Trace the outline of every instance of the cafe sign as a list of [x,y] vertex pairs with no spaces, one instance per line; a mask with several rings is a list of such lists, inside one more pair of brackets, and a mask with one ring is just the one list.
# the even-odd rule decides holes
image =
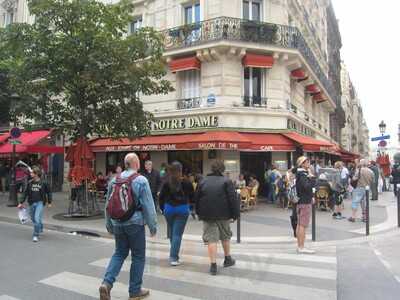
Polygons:
[[189,129],[218,128],[218,116],[214,115],[205,115],[203,116],[194,116],[175,118],[161,119],[157,119],[151,123],[151,131],[165,131],[180,130]]

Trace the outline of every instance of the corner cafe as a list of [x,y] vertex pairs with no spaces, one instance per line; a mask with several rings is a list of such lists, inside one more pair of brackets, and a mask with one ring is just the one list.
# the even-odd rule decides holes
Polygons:
[[123,166],[123,158],[129,152],[137,152],[142,162],[151,159],[155,168],[159,169],[162,163],[169,163],[176,160],[180,161],[184,167],[184,172],[206,174],[210,172],[211,162],[216,159],[223,160],[232,179],[236,178],[240,172],[254,174],[262,180],[265,168],[273,163],[282,171],[287,170],[295,159],[304,152],[315,153],[325,153],[334,154],[335,145],[306,136],[291,130],[282,130],[278,132],[268,132],[239,130],[223,126],[219,115],[203,115],[199,116],[187,116],[174,118],[158,119],[151,124],[152,135],[132,140],[127,138],[114,139],[104,138],[95,139],[91,142],[91,146],[96,155],[96,172],[106,173],[119,165]]

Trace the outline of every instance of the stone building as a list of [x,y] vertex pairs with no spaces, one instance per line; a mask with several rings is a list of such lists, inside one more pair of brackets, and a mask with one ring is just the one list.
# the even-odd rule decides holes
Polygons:
[[[168,72],[166,78],[173,83],[175,90],[167,95],[143,96],[144,108],[154,114],[156,120],[152,124],[152,136],[135,141],[126,140],[116,141],[105,139],[95,140],[92,145],[96,155],[96,169],[103,172],[115,167],[127,151],[137,151],[142,159],[152,159],[157,167],[163,162],[181,160],[188,172],[208,173],[211,161],[217,158],[224,160],[231,175],[236,177],[239,172],[254,173],[261,179],[265,168],[274,163],[283,171],[290,167],[299,154],[306,154],[313,158],[318,157],[328,163],[340,158],[340,154],[337,150],[341,137],[344,115],[341,105],[340,70],[340,34],[331,2],[326,0],[134,0],[135,11],[128,29],[129,35],[144,26],[154,27],[163,34]],[[3,3],[15,3],[0,6],[0,15],[4,16],[2,25],[15,21],[31,21],[23,1],[4,0]]]

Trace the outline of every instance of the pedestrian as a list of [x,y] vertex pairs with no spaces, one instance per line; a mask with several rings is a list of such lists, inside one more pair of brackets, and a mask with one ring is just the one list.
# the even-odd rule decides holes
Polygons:
[[394,195],[397,196],[397,188],[399,183],[400,185],[400,153],[396,153],[394,156],[395,163],[394,164],[392,168],[391,175],[391,182],[393,185]]
[[5,163],[0,161],[0,182],[1,188],[3,195],[6,191],[6,182],[8,174],[8,170]]
[[371,200],[378,200],[378,187],[380,174],[379,169],[375,161],[371,161],[369,167],[372,172],[373,170],[374,175],[374,179],[371,188],[371,193],[372,195]]
[[313,189],[315,185],[315,177],[310,172],[310,162],[308,158],[304,156],[300,156],[297,161],[296,186],[296,193],[298,198],[297,209],[297,228],[296,232],[297,242],[297,252],[300,254],[314,254],[316,251],[304,247],[305,242],[306,230],[309,225],[312,207],[313,197]]
[[368,167],[368,163],[366,159],[361,159],[357,167],[356,168],[355,173],[351,180],[351,183],[354,189],[352,193],[352,216],[348,220],[351,222],[355,222],[358,208],[359,204],[362,209],[362,221],[364,222],[366,221],[365,216],[365,208],[366,190],[367,186],[369,187],[373,184],[374,180],[374,173]]
[[159,196],[160,206],[164,207],[163,213],[170,229],[170,252],[169,261],[171,266],[177,266],[181,264],[179,255],[182,238],[190,211],[190,204],[193,203],[194,191],[192,183],[188,180],[182,177],[182,164],[176,161],[170,165],[168,180],[163,186]]
[[334,164],[334,168],[335,168],[337,172],[332,173],[331,178],[332,176],[332,198],[334,206],[334,211],[332,217],[338,220],[345,219],[342,215],[344,197],[346,196],[346,183],[348,182],[348,178],[343,171],[345,167],[342,162],[339,161]]
[[272,202],[272,189],[270,179],[271,173],[272,171],[270,166],[268,166],[265,171],[264,173],[265,189],[265,195],[268,201],[271,202]]
[[149,183],[154,202],[154,203],[156,210],[160,211],[160,209],[158,203],[158,195],[160,191],[161,187],[161,181],[160,172],[154,169],[153,170],[153,165],[152,161],[148,160],[145,163],[145,170],[144,170],[142,175],[147,178],[147,179]]
[[199,184],[195,193],[196,207],[196,211],[199,219],[203,221],[203,241],[208,247],[208,251],[210,262],[210,275],[217,275],[217,266],[216,262],[217,250],[217,243],[221,241],[225,257],[223,267],[229,267],[235,265],[235,260],[231,257],[230,250],[230,240],[232,236],[232,232],[230,228],[230,223],[238,218],[240,211],[240,204],[235,192],[234,186],[232,181],[223,176],[225,167],[222,161],[216,159],[211,166],[211,174],[207,175]]
[[28,183],[24,191],[23,195],[22,200],[18,206],[18,208],[22,208],[24,203],[27,199],[29,206],[29,211],[32,222],[34,226],[33,237],[33,242],[39,242],[39,236],[43,231],[43,227],[42,218],[44,206],[48,205],[51,208],[52,196],[49,186],[45,181],[41,179],[42,174],[39,167],[33,167],[31,174],[32,179]]
[[121,175],[112,180],[108,189],[106,207],[107,208],[116,185],[116,181],[120,179],[135,178],[131,182],[132,193],[133,199],[137,208],[129,219],[125,221],[121,221],[116,219],[112,219],[106,209],[106,229],[115,236],[115,251],[108,266],[102,283],[99,289],[100,296],[100,300],[111,300],[110,293],[117,276],[119,275],[121,268],[130,251],[132,258],[129,281],[129,300],[135,300],[144,298],[150,294],[149,290],[142,289],[143,276],[145,264],[146,249],[145,224],[149,227],[151,237],[156,236],[157,228],[157,217],[148,181],[145,177],[137,174],[140,167],[140,162],[138,156],[134,153],[128,153],[125,157],[124,161],[126,169]]

